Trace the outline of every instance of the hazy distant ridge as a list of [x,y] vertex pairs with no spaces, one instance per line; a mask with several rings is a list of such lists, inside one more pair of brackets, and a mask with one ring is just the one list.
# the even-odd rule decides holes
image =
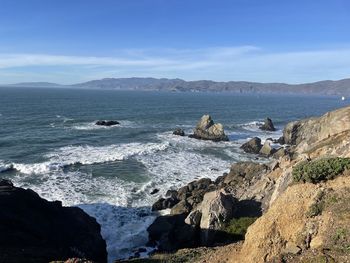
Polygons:
[[[263,83],[240,81],[218,82],[208,80],[190,81],[185,81],[181,79],[172,79],[138,78],[107,78],[99,80],[94,80],[82,83],[70,85],[69,87],[95,89],[131,90],[159,91],[198,92],[224,92],[251,93],[276,93],[299,94],[341,95],[347,96],[350,95],[350,79],[344,79],[336,81],[332,81],[328,80],[311,83],[301,84],[269,83]],[[68,87],[68,86],[53,83],[38,82],[34,83],[26,83],[12,84],[13,86],[28,87],[40,86],[41,87]]]

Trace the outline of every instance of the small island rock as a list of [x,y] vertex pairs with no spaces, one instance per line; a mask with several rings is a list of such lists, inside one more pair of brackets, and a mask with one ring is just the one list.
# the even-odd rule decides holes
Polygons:
[[173,131],[173,135],[181,136],[185,136],[185,133],[182,129],[178,128]]
[[110,120],[108,121],[104,120],[100,120],[96,122],[95,125],[104,126],[112,126],[120,124],[118,121]]
[[251,153],[258,154],[262,148],[261,139],[257,137],[255,137],[253,138],[247,142],[243,144],[240,148],[244,150],[243,151],[247,153]]
[[223,125],[220,123],[215,124],[210,115],[203,115],[199,122],[197,124],[194,130],[194,134],[193,134],[188,137],[205,140],[220,141],[227,141],[229,140],[227,136],[225,135]]
[[262,130],[269,131],[276,131],[276,130],[271,119],[270,118],[266,118],[264,124],[260,127],[258,127]]

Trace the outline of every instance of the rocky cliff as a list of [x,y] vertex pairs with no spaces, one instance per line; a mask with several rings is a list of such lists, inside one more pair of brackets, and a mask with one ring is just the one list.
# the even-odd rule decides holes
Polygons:
[[[162,240],[174,245],[168,238],[170,233],[176,237],[177,244],[169,248],[174,249],[191,246],[210,245],[203,242],[203,233],[211,233],[211,245],[227,244],[226,245],[205,251],[199,249],[181,250],[173,255],[179,255],[197,253],[190,261],[183,260],[183,262],[229,262],[349,262],[350,232],[350,208],[348,204],[350,196],[349,184],[350,154],[350,106],[326,114],[322,116],[290,123],[284,129],[283,138],[278,141],[286,143],[281,154],[272,156],[268,164],[249,163],[237,163],[232,165],[230,172],[214,181],[203,179],[193,182],[173,193],[173,202],[170,206],[173,215],[178,217],[177,228],[172,228],[171,222]],[[216,193],[223,192],[230,197],[229,204]],[[180,236],[185,236],[192,242],[184,243]],[[170,214],[165,221],[169,222]],[[202,224],[203,217],[206,225]],[[241,239],[245,241],[236,243]],[[320,261],[309,261],[315,259]]]

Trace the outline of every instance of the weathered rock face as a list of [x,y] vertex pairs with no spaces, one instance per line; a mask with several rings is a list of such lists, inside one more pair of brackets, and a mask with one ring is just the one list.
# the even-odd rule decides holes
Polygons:
[[210,115],[203,115],[199,122],[198,122],[193,135],[190,135],[190,137],[198,139],[206,140],[219,141],[228,141],[228,137],[225,135],[223,125],[219,123],[215,124]]
[[287,124],[283,132],[285,143],[297,146],[297,151],[301,153],[301,152],[305,152],[311,149],[315,143],[320,142],[326,139],[340,134],[344,132],[349,132],[350,128],[350,107],[346,107],[338,110],[327,113],[321,117],[317,118],[311,118],[299,121],[293,122]]
[[274,131],[276,130],[271,119],[270,118],[266,118],[264,124],[260,127],[259,128],[259,129],[269,131]]
[[[348,233],[349,229],[350,208],[349,203],[350,194],[348,186],[350,183],[350,178],[348,175],[317,185],[308,183],[292,185],[278,198],[265,214],[249,227],[241,252],[227,255],[231,262],[311,262],[318,259],[327,261],[327,255],[331,255],[331,262],[349,262],[350,258],[349,253],[339,248],[340,244],[344,244],[350,241],[350,237],[345,233],[341,238],[337,237],[337,232]],[[280,259],[288,254],[283,261]]]
[[120,124],[118,121],[110,120],[108,121],[104,120],[100,120],[96,122],[95,125],[104,126],[112,126]]
[[234,212],[236,207],[235,206],[238,200],[234,198],[233,195],[229,194],[222,190],[217,191],[209,192],[205,194],[202,202],[198,210],[200,211],[201,215],[200,225],[201,233],[201,245],[211,245],[214,240],[216,232],[214,231],[220,230],[223,224],[233,218]]
[[183,130],[179,128],[178,128],[173,131],[173,135],[181,136],[185,136],[185,134],[184,130]]
[[257,177],[262,174],[266,173],[269,169],[265,164],[261,164],[252,162],[238,162],[240,163],[236,163],[231,166],[230,171],[227,175],[223,177],[223,182],[227,185],[241,187],[243,182],[251,182],[255,176],[256,177]]
[[1,180],[0,185],[0,253],[2,262],[49,262],[55,260],[65,260],[76,257],[83,258],[98,262],[107,262],[106,242],[102,239],[100,232],[100,227],[96,220],[88,215],[82,209],[75,207],[62,207],[61,202],[57,201],[51,202],[41,198],[33,190],[14,187],[10,181]]
[[182,187],[176,191],[174,190],[168,191],[167,195],[170,197],[166,198],[161,198],[154,203],[152,207],[153,211],[161,210],[171,208],[171,214],[181,214],[183,213],[188,214],[192,209],[194,207],[202,201],[203,197],[206,192],[212,191],[217,189],[215,183],[208,178],[203,178],[198,180],[191,182],[187,185]]
[[255,137],[253,138],[247,142],[243,144],[240,148],[247,153],[249,153],[258,154],[261,148],[262,148],[261,139],[257,137]]

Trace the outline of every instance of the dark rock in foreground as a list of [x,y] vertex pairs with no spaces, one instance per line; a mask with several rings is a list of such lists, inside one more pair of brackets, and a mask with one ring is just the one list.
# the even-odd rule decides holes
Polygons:
[[215,124],[210,115],[203,115],[199,122],[198,122],[196,127],[194,130],[194,134],[193,134],[188,137],[205,140],[220,141],[227,141],[229,140],[227,136],[225,135],[223,125],[219,123]]
[[107,262],[106,242],[102,239],[100,232],[100,226],[95,219],[86,214],[84,211],[76,207],[63,207],[60,201],[50,202],[42,198],[32,190],[15,187],[10,181],[0,179],[0,262],[37,262],[49,262],[55,260],[63,261],[72,258],[83,258],[98,262]]
[[96,122],[95,125],[104,126],[112,126],[120,124],[118,121],[111,120],[107,121],[103,120],[100,120]]
[[185,133],[182,129],[178,128],[177,129],[173,131],[173,135],[184,136],[185,136]]
[[276,131],[276,130],[271,119],[270,118],[266,118],[264,124],[260,127],[259,128],[259,129],[267,131]]
[[243,144],[240,148],[244,150],[247,153],[251,153],[258,154],[262,148],[261,139],[257,137],[255,137],[253,138],[247,142]]

